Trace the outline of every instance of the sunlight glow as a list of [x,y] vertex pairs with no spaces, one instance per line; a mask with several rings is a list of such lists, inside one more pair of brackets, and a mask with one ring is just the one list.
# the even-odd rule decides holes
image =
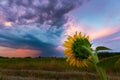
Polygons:
[[5,22],[4,25],[8,27],[12,26],[12,22]]
[[38,56],[39,53],[40,55],[40,51],[27,49],[17,49],[5,47],[0,47],[0,56],[9,57],[33,57]]

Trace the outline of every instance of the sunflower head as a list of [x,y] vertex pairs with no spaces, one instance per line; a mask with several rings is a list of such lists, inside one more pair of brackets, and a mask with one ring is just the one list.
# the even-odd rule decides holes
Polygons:
[[91,47],[91,43],[89,41],[89,36],[83,35],[81,33],[77,33],[77,31],[74,36],[68,36],[67,41],[65,41],[64,45],[66,48],[64,51],[65,56],[69,57],[68,58],[67,61],[71,62],[69,63],[75,65],[79,67],[82,67],[87,66],[87,61],[90,57],[90,56],[89,52],[83,47],[90,48],[88,49],[92,50]]

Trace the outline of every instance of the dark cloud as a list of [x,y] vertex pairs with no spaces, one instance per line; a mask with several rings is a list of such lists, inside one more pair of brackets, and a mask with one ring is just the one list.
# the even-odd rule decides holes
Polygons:
[[[38,50],[43,53],[40,53],[41,56],[56,56],[61,55],[61,52],[57,50],[56,49],[57,46],[59,46],[61,37],[64,31],[63,26],[67,21],[68,17],[66,14],[77,7],[78,6],[85,2],[83,1],[89,1],[87,0],[0,0],[0,18],[1,16],[0,23],[0,46],[8,47],[13,48],[18,48],[25,49],[25,48],[29,49]],[[7,27],[3,26],[4,24],[4,22],[11,22],[13,23],[12,27]]]
[[63,25],[67,20],[67,16],[65,16],[65,14],[72,10],[79,5],[80,5],[86,0],[74,0],[76,1],[72,0],[1,0],[0,7],[0,11],[3,11],[6,17],[7,21],[11,21],[15,23],[23,24],[28,23],[32,23],[36,22],[37,23],[46,24],[54,26],[58,26],[56,27]]
[[20,32],[16,32],[18,33],[14,32],[15,33],[18,35],[12,34],[12,32],[7,32],[9,29],[8,30],[4,30],[5,32],[0,32],[0,46],[8,47],[17,49],[21,48],[19,49],[31,49],[35,50],[40,51],[40,54],[37,56],[60,56],[61,55],[60,52],[55,49],[55,48],[58,46],[52,43],[47,42],[49,41],[45,42],[44,43],[44,39],[43,41],[39,39],[37,38],[39,37],[35,37],[35,34],[25,33],[25,34],[20,36]]

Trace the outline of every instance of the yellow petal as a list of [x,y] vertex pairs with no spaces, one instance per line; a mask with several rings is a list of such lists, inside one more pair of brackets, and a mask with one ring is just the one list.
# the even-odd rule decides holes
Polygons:
[[78,39],[77,31],[74,36],[74,40]]
[[89,36],[85,37],[89,40]]
[[79,34],[80,39],[82,36],[81,31]]
[[66,43],[63,45],[67,48],[72,48],[72,44]]
[[84,61],[84,65],[87,67],[88,66],[86,61]]
[[66,38],[70,41],[74,41],[75,40],[71,37],[73,36],[69,36]]
[[69,62],[70,58],[67,58],[66,61]]
[[76,59],[74,57],[73,62],[73,66],[77,65],[76,64]]
[[73,43],[74,42],[69,41],[65,41],[64,44],[69,45],[71,45],[72,47]]
[[65,49],[64,51],[64,55],[68,56],[72,56],[72,54],[73,54],[71,50]]
[[74,59],[71,59],[70,61],[70,65],[74,65]]
[[67,48],[67,49],[64,50],[64,53],[72,53],[73,51],[72,50]]
[[84,66],[82,61],[80,59],[79,63],[79,67],[83,68],[83,66]]
[[80,67],[79,60],[76,59],[76,63],[77,67]]

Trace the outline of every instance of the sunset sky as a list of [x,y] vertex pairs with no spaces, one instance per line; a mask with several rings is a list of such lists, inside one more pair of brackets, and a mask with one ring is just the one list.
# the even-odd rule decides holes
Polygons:
[[64,40],[66,39],[67,35],[73,35],[76,31],[81,32],[90,36],[91,43],[93,43],[93,49],[97,46],[106,46],[112,49],[111,51],[119,52],[120,50],[120,0],[0,0],[0,56],[11,57],[26,57],[31,56],[29,57],[46,56],[63,56],[63,52],[62,50],[64,49],[63,44]]

